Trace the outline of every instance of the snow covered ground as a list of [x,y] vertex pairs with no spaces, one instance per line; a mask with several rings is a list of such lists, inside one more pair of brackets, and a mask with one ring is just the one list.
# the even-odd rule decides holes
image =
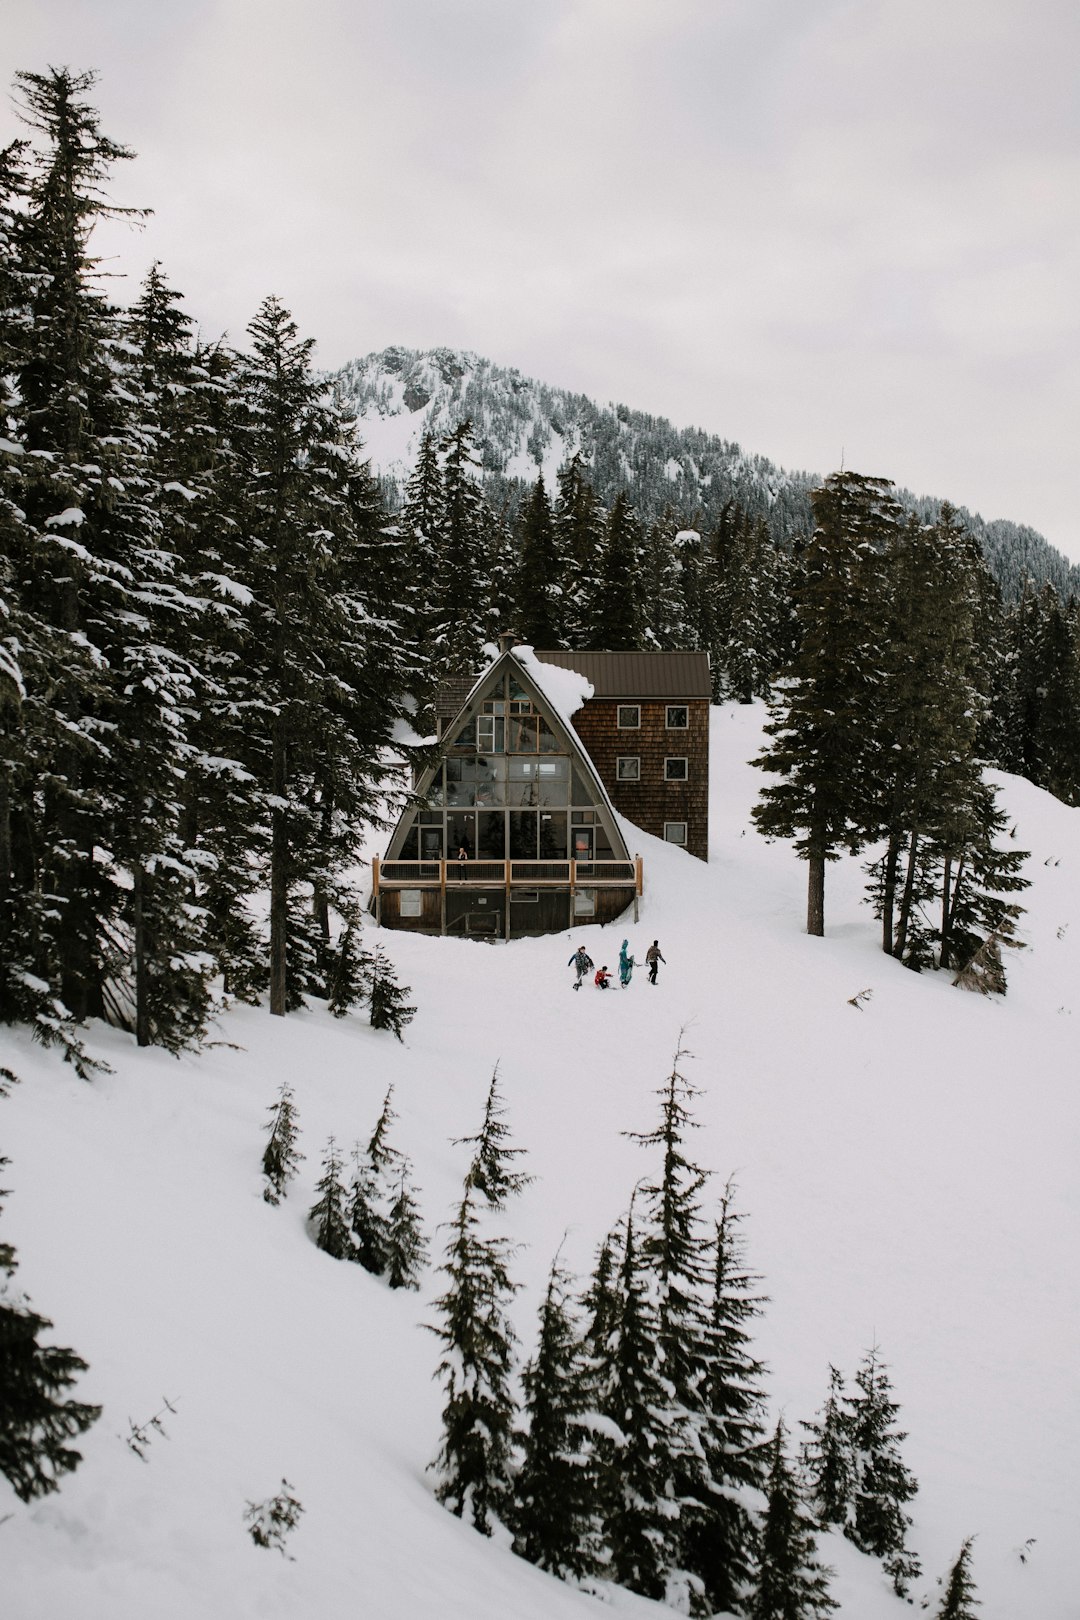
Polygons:
[[[440,1434],[429,1274],[422,1294],[402,1294],[314,1249],[304,1227],[328,1133],[346,1148],[369,1136],[389,1081],[395,1083],[395,1144],[411,1155],[430,1227],[448,1218],[469,1154],[450,1140],[476,1130],[494,1063],[499,1062],[510,1127],[537,1179],[507,1212],[507,1230],[519,1241],[517,1326],[529,1354],[540,1292],[555,1247],[583,1274],[649,1161],[621,1132],[654,1125],[655,1096],[684,1027],[699,1099],[698,1161],[737,1179],[750,1259],[772,1300],[756,1334],[774,1404],[793,1430],[823,1403],[830,1361],[849,1374],[875,1340],[889,1363],[919,1489],[912,1542],[924,1564],[916,1608],[971,1534],[984,1620],[1074,1620],[1080,1407],[1077,1396],[1077,1053],[1080,998],[1080,816],[1020,779],[1004,778],[1004,803],[1029,859],[1025,951],[1011,956],[1009,997],[987,1000],[904,970],[880,954],[857,861],[828,870],[825,941],[804,935],[805,868],[750,828],[762,709],[714,710],[711,864],[627,829],[645,859],[646,895],[640,924],[502,945],[390,935],[389,949],[420,1010],[404,1042],[316,1009],[281,1021],[247,1008],[225,1019],[216,1049],[178,1062],[96,1026],[89,1043],[115,1070],[88,1085],[19,1034],[0,1033],[0,1059],[23,1077],[0,1111],[8,1199],[0,1230],[19,1252],[17,1282],[91,1367],[75,1393],[105,1410],[81,1443],[85,1461],[57,1495],[27,1507],[0,1481],[0,1613],[8,1620],[542,1620],[604,1611],[481,1537],[436,1506],[426,1471]],[[260,1168],[266,1112],[285,1077],[295,1087],[306,1163],[279,1209],[262,1202]],[[844,1620],[887,1620],[905,1611],[875,1563],[832,1535],[822,1541]],[[668,961],[654,990],[638,971],[628,991],[571,993],[571,941],[613,967],[624,933],[639,959],[656,936]],[[272,1496],[285,1476],[305,1508],[286,1559],[254,1547],[242,1524],[245,1504]],[[176,1407],[140,1462],[123,1440],[166,1399]],[[656,1605],[615,1593],[615,1612],[660,1615]]]

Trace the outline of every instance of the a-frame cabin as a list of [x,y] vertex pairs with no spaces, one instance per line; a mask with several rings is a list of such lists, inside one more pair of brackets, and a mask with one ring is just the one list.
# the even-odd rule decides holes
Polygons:
[[638,900],[642,882],[641,857],[630,856],[602,781],[555,694],[558,671],[546,671],[529,649],[507,647],[478,678],[445,730],[440,757],[421,774],[382,859],[373,863],[374,908],[381,925],[429,933],[504,938],[564,931],[577,922],[610,921]]

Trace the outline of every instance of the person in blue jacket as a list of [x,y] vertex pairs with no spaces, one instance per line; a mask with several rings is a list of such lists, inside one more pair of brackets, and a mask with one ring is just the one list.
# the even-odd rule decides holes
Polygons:
[[579,946],[569,960],[568,965],[575,967],[576,975],[573,989],[580,990],[582,980],[593,966],[592,960],[588,955],[583,946]]
[[624,939],[621,946],[619,957],[619,975],[621,986],[625,989],[630,983],[635,960],[629,953],[628,946],[628,940]]

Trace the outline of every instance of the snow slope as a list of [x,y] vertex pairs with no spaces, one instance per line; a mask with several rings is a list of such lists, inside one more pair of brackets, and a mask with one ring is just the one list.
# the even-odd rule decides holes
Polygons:
[[[803,934],[805,870],[783,845],[765,846],[747,822],[760,775],[745,764],[760,746],[760,708],[714,710],[712,857],[709,866],[628,828],[647,865],[641,923],[501,946],[390,935],[387,944],[420,1009],[404,1043],[315,1009],[280,1021],[249,1008],[228,1015],[215,1050],[178,1062],[96,1025],[90,1043],[115,1069],[88,1085],[19,1034],[0,1033],[0,1059],[23,1077],[0,1110],[8,1198],[0,1229],[19,1251],[18,1283],[90,1365],[77,1394],[106,1408],[82,1443],[85,1462],[54,1497],[26,1507],[0,1482],[0,1612],[6,1620],[356,1620],[555,1620],[604,1611],[468,1529],[435,1504],[426,1467],[437,1447],[440,1403],[430,1305],[439,1278],[405,1296],[314,1249],[303,1228],[326,1138],[367,1140],[390,1080],[400,1116],[393,1141],[411,1155],[431,1227],[451,1213],[469,1152],[451,1140],[476,1130],[492,1068],[498,1060],[513,1132],[537,1178],[506,1215],[519,1243],[516,1323],[529,1354],[540,1291],[555,1247],[583,1274],[649,1160],[621,1131],[649,1128],[681,1027],[695,1056],[689,1075],[701,1089],[696,1156],[723,1180],[736,1173],[751,1260],[772,1300],[756,1334],[774,1403],[793,1428],[822,1404],[830,1361],[850,1373],[875,1339],[890,1366],[919,1490],[912,1541],[924,1564],[915,1606],[975,1532],[974,1570],[986,1620],[1074,1620],[1080,1418],[1076,1393],[1077,1022],[1080,1018],[1080,816],[1018,778],[1001,779],[1019,846],[1030,850],[1026,951],[1011,958],[1008,999],[988,1001],[905,971],[880,954],[856,861],[829,868],[825,941]],[[264,1116],[283,1077],[295,1086],[307,1161],[281,1208],[260,1199]],[[873,1562],[833,1536],[823,1538],[844,1620],[888,1620],[906,1611]],[[624,933],[639,957],[657,936],[668,963],[655,990],[637,973],[628,991],[571,993],[570,940],[613,967]],[[272,1496],[284,1475],[305,1507],[286,1560],[253,1546],[241,1522],[245,1504]],[[161,1409],[164,1396],[177,1407],[140,1462],[122,1438]],[[615,1612],[660,1615],[658,1607],[616,1592]]]

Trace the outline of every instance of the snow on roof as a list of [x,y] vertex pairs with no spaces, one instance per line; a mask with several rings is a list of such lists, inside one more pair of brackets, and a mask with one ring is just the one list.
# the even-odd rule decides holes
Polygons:
[[511,649],[514,659],[522,665],[552,708],[568,726],[572,725],[572,717],[594,694],[594,687],[591,681],[576,670],[541,662],[530,645],[517,645]]

